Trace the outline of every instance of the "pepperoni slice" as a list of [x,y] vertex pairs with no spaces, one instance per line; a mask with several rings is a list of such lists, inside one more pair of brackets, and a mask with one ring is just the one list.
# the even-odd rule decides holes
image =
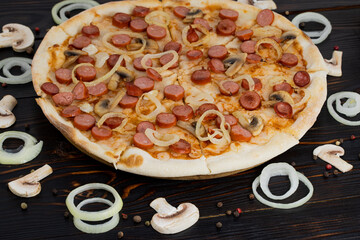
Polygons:
[[109,117],[111,118],[107,118],[104,123],[104,125],[105,125],[112,129],[116,128],[120,126],[123,120],[123,118],[119,117]]
[[238,124],[231,127],[230,136],[233,141],[249,142],[250,141],[252,136],[251,132],[250,132],[239,125]]
[[194,112],[191,106],[187,105],[180,105],[173,107],[172,112],[175,116],[176,116],[177,120],[183,121],[187,121],[193,118],[194,114]]
[[[162,66],[166,65],[169,62],[174,58],[174,55],[170,53],[166,54],[160,57],[159,61]],[[172,69],[177,68],[179,64],[178,61],[176,62],[171,66],[167,69]]]
[[99,36],[100,35],[100,31],[98,27],[92,24],[88,25],[90,26],[84,26],[82,29],[82,34],[90,38],[95,38]]
[[[225,121],[226,122],[224,123],[228,123],[231,127],[237,124],[238,122],[236,118],[232,115],[224,115]],[[220,127],[221,121],[221,119],[218,115],[216,118],[216,123],[217,127]],[[225,125],[226,128],[226,124],[225,124]]]
[[229,9],[221,9],[219,13],[220,18],[225,19],[229,19],[233,21],[236,21],[237,20],[239,15],[237,11]]
[[255,49],[256,41],[248,40],[249,41],[244,41],[240,46],[240,50],[245,53],[252,54],[250,53],[255,53]]
[[87,55],[83,55],[81,56],[77,59],[77,63],[79,64],[84,63],[90,63],[94,65],[95,63],[95,59]]
[[154,87],[154,81],[151,79],[147,77],[140,77],[134,80],[134,85],[141,89],[143,92],[147,92],[152,90]]
[[203,52],[200,50],[189,50],[186,54],[187,58],[191,60],[193,60],[201,58],[203,56]]
[[77,49],[81,49],[86,47],[91,44],[91,39],[88,37],[82,35],[75,38],[75,39],[71,45],[72,46]]
[[175,41],[171,41],[169,42],[165,45],[163,50],[164,52],[166,51],[173,50],[177,52],[178,54],[182,49],[182,45],[179,43]]
[[117,27],[122,28],[128,27],[129,23],[131,20],[131,16],[129,14],[123,13],[117,13],[113,16],[112,20],[112,24]]
[[284,83],[280,83],[273,86],[273,91],[285,91],[289,93],[290,94],[292,94],[294,90],[293,90],[292,86],[288,83],[286,82],[282,82]]
[[81,112],[81,111],[79,107],[71,105],[72,106],[68,106],[63,109],[60,113],[61,116],[67,118],[71,118],[76,116],[82,113]]
[[72,91],[73,95],[74,93],[74,98],[77,100],[82,100],[86,99],[89,95],[88,90],[84,83],[81,81],[79,81],[75,86]]
[[74,125],[74,126],[80,130],[86,131],[90,129],[95,125],[96,121],[95,117],[92,116],[92,115],[85,113],[75,116],[73,123]]
[[289,103],[285,102],[279,102],[274,105],[274,109],[277,115],[282,118],[286,118],[288,119],[292,118],[292,114],[293,112],[292,107]]
[[142,32],[146,30],[148,26],[148,22],[147,24],[144,19],[143,19],[137,18],[139,19],[133,19],[130,23],[130,29],[135,32]]
[[190,43],[197,42],[199,39],[199,37],[195,30],[195,29],[190,26],[190,30],[189,28],[187,35],[187,39]]
[[180,154],[187,154],[191,153],[191,144],[185,140],[181,139],[179,141],[174,144],[170,145],[169,147],[170,151]]
[[246,61],[249,63],[259,63],[261,60],[261,56],[260,56],[256,54],[248,54],[246,58]]
[[212,31],[212,29],[209,24],[207,20],[200,18],[195,18],[193,22],[193,24],[197,24],[201,25],[205,28],[210,31],[211,29]]
[[136,132],[145,133],[145,130],[149,128],[153,130],[156,130],[155,125],[151,122],[147,121],[143,121],[139,123],[136,128]]
[[208,63],[208,66],[211,71],[215,73],[224,73],[225,71],[225,67],[222,61],[216,58],[212,58]]
[[[141,64],[141,61],[143,57],[138,57],[134,59],[133,64],[134,68],[139,71],[146,71]],[[152,60],[150,59],[148,59],[145,64],[150,67],[152,66]]]
[[[206,111],[211,110],[218,110],[218,108],[215,104],[209,103],[204,103],[195,111],[195,115],[199,117],[201,117]],[[215,114],[209,114],[203,119],[206,120],[211,120],[216,118],[218,116]]]
[[175,115],[171,113],[159,113],[156,117],[156,122],[159,127],[164,128],[170,128],[176,125],[177,120]]
[[131,96],[127,95],[125,95],[121,100],[119,103],[119,106],[123,108],[134,108],[136,106],[138,99],[138,97]]
[[74,95],[70,92],[60,92],[62,93],[58,93],[52,96],[52,98],[54,102],[57,106],[66,106],[71,105],[74,99]]
[[130,96],[140,97],[143,93],[143,92],[138,86],[134,85],[135,84],[131,82],[127,82],[125,85],[126,87],[126,94]]
[[106,126],[102,126],[100,127],[95,126],[91,129],[91,133],[95,140],[105,140],[111,138],[112,134],[112,129]]
[[217,33],[220,35],[226,36],[231,35],[235,32],[236,28],[236,25],[232,20],[228,19],[224,19],[219,22],[217,26]]
[[149,69],[146,69],[146,73],[149,78],[155,81],[162,81],[162,76],[155,70],[151,68],[147,68]]
[[[113,68],[117,62],[120,56],[119,54],[112,54],[107,60],[107,64],[109,68]],[[125,60],[123,60],[120,65],[124,67],[125,67]]]
[[298,59],[296,55],[289,53],[284,53],[279,61],[281,64],[287,67],[293,67],[297,65],[298,63]]
[[119,47],[124,47],[129,44],[130,44],[131,40],[131,37],[129,35],[125,34],[119,34],[112,36],[111,41],[114,46]]
[[227,56],[228,52],[226,47],[222,45],[216,45],[211,47],[210,47],[208,51],[208,56],[211,58],[217,58],[222,60]]
[[182,6],[178,6],[174,8],[173,11],[173,12],[175,15],[176,16],[180,18],[185,18],[186,16],[190,10],[189,8]]
[[148,149],[152,148],[154,144],[153,144],[147,136],[143,133],[136,133],[133,138],[133,142],[136,147],[143,149]]
[[293,80],[296,85],[300,87],[304,87],[310,83],[310,75],[305,71],[299,71],[294,75]]
[[58,93],[59,93],[59,89],[55,84],[48,82],[44,83],[40,86],[41,90],[45,93],[49,95],[54,95]]
[[75,71],[76,78],[81,81],[88,82],[89,82],[95,79],[96,77],[96,69],[92,66],[79,66]]
[[238,92],[240,88],[239,84],[233,81],[229,81],[231,80],[227,81],[223,83],[222,82],[222,87],[227,91],[224,91],[221,87],[220,90],[221,94],[228,96],[232,96],[238,93]]
[[267,9],[263,9],[265,10],[261,10],[258,14],[256,20],[259,25],[263,27],[266,26],[271,25],[273,23],[274,19],[274,14],[271,10]]
[[245,30],[240,30],[235,32],[235,36],[241,41],[245,41],[250,40],[253,34],[253,31],[250,29],[243,29]]
[[210,71],[209,71],[205,69],[200,69],[202,70],[197,70],[192,73],[191,78],[192,82],[194,82],[196,84],[203,85],[208,83],[211,82],[211,76]]
[[148,37],[155,40],[159,40],[163,39],[166,35],[166,29],[163,27],[154,24],[147,26],[147,33]]
[[174,85],[169,85],[164,88],[164,96],[169,99],[174,101],[178,101],[182,99],[184,96],[185,91],[183,87],[182,86],[173,84]]
[[[262,87],[262,83],[261,83],[260,79],[257,78],[253,78],[254,84],[255,82],[254,89],[255,90],[260,91]],[[245,89],[245,90],[249,90],[249,84],[247,80],[245,79],[243,79],[241,85],[241,87]]]
[[94,86],[92,86],[88,87],[88,91],[90,95],[96,96],[98,97],[103,95],[107,93],[108,93],[108,89],[106,84],[102,82],[103,83],[99,83]]
[[144,17],[150,12],[150,8],[145,7],[141,6],[136,6],[133,10],[132,15],[138,17]]
[[260,107],[261,103],[261,98],[258,93],[257,93],[254,91],[247,91],[242,94],[239,101],[241,106],[247,110],[254,110]]
[[72,81],[72,71],[69,69],[64,68],[60,68],[55,71],[55,76],[57,81],[62,84],[70,84]]

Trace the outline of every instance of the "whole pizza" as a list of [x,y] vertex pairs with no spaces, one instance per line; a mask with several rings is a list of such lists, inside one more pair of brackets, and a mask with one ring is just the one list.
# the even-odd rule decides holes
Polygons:
[[49,31],[42,42],[33,60],[32,69],[33,82],[36,92],[40,96],[37,101],[47,118],[68,140],[85,153],[120,170],[148,176],[166,178],[209,178],[227,175],[257,166],[293,147],[314,123],[326,98],[326,80],[327,68],[318,49],[305,34],[284,17],[267,9],[262,10],[255,7],[228,0],[165,0],[161,2],[153,0],[109,2],[81,13]]

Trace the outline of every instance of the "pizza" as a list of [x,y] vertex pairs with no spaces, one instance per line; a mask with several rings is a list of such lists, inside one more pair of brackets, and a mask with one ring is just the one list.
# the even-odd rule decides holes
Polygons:
[[262,9],[228,0],[162,0],[141,0],[112,2],[94,7],[49,30],[37,51],[32,64],[33,85],[38,96],[37,102],[48,119],[71,143],[88,155],[121,170],[137,174],[162,178],[210,178],[228,175],[254,167],[267,161],[293,147],[314,123],[326,98],[326,80],[327,68],[318,49],[305,34],[284,17],[267,9]]

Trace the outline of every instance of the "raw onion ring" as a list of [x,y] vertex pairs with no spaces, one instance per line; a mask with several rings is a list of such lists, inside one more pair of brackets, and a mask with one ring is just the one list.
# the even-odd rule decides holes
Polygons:
[[[3,73],[6,77],[0,76],[0,82],[8,84],[24,84],[32,81],[31,73],[31,69],[32,59],[20,57],[10,57],[0,61],[0,69],[3,69]],[[22,71],[25,71],[20,75],[14,75],[10,73],[10,69],[15,66],[20,66]]]
[[[356,116],[360,111],[360,95],[354,92],[340,92],[333,94],[328,98],[327,103],[327,107],[330,114],[335,120],[345,125],[352,126],[358,126],[360,125],[360,121],[352,121],[345,119],[337,114],[332,105],[335,100],[336,102],[336,110],[350,117]],[[345,98],[354,99],[356,103],[356,105],[351,107],[348,105],[350,109],[354,109],[354,111],[348,110],[347,111],[346,106],[344,103],[341,107],[341,102],[340,102],[342,98]],[[337,108],[340,107],[339,109]]]

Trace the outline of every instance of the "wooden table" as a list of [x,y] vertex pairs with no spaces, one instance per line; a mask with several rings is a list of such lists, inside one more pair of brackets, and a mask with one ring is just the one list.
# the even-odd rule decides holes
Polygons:
[[[270,208],[254,200],[249,200],[248,196],[251,192],[251,183],[260,173],[264,165],[237,175],[219,179],[196,181],[174,181],[149,178],[118,171],[99,163],[78,151],[47,120],[35,102],[36,95],[31,83],[23,85],[10,85],[0,88],[0,97],[10,94],[17,98],[18,104],[14,110],[17,120],[16,124],[7,130],[26,131],[37,138],[44,141],[44,146],[39,156],[30,163],[16,166],[0,166],[0,239],[116,239],[117,231],[123,231],[126,239],[310,239],[318,238],[335,239],[358,239],[360,235],[360,193],[359,128],[344,126],[334,120],[324,106],[316,123],[301,140],[301,144],[272,160],[271,162],[295,162],[297,170],[304,173],[311,181],[315,189],[313,197],[303,206],[290,210],[279,210]],[[331,21],[333,29],[329,37],[318,46],[325,58],[330,58],[334,45],[339,46],[344,53],[343,62],[343,74],[342,78],[328,77],[328,90],[330,94],[343,90],[360,92],[360,16],[360,0],[275,0],[278,7],[276,11],[282,14],[289,10],[289,19],[304,11],[318,11]],[[64,218],[65,207],[65,199],[69,192],[76,187],[91,182],[100,182],[112,185],[121,195],[124,201],[123,213],[128,214],[129,219],[121,221],[117,227],[107,233],[99,235],[90,235],[82,233],[75,228],[71,219]],[[150,220],[154,212],[148,205],[156,197],[164,197],[175,206],[183,202],[192,202],[199,208],[201,217],[198,223],[184,232],[171,236],[162,235],[144,225],[145,220]],[[36,35],[35,49],[37,48],[46,32],[54,23],[51,17],[50,10],[57,1],[23,0],[0,1],[0,26],[14,21],[33,28],[40,27],[40,34]],[[346,139],[342,145],[346,152],[344,159],[354,165],[354,169],[346,174],[324,178],[325,162],[312,160],[312,151],[317,145],[310,142],[321,142],[341,138]],[[54,173],[42,182],[42,192],[34,198],[24,199],[15,196],[7,188],[8,182],[45,164],[53,166]],[[285,192],[289,185],[287,178],[276,178],[272,183],[271,190],[278,194]],[[0,59],[15,56],[33,57],[31,55],[15,53],[10,49],[0,49]],[[243,214],[238,218],[224,215],[226,210],[234,210],[241,207]],[[135,215],[140,215],[144,221],[135,225],[131,218]],[[297,197],[305,196],[307,189],[301,185]],[[22,211],[20,205],[23,201],[29,205],[27,211]],[[223,226],[219,232],[214,225],[218,222],[222,222]],[[215,206],[220,200],[223,204],[222,209]],[[304,27],[316,28],[320,26],[310,24]],[[356,135],[358,139],[350,140],[352,134]],[[53,195],[53,189],[57,189],[57,194]]]

